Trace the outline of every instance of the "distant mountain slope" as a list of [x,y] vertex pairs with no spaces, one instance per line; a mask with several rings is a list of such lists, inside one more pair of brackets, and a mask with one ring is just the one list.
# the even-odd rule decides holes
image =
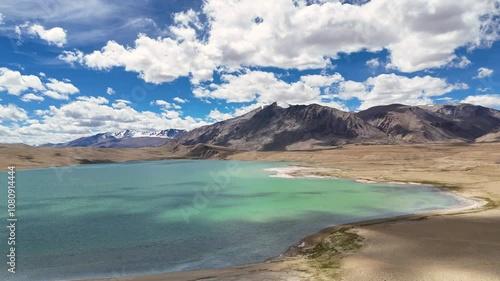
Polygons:
[[416,106],[409,106],[397,104],[391,105],[373,107],[357,113],[356,115],[370,124],[374,126],[398,141],[403,142],[418,143],[448,141],[461,141],[463,140],[444,128],[449,127],[453,127],[455,124],[433,114],[427,110]]
[[56,144],[47,144],[43,146],[66,147],[89,147],[112,148],[134,148],[145,147],[160,146],[170,141],[185,132],[184,130],[172,129],[164,130],[152,132],[143,132],[130,130],[126,130],[114,133],[102,133],[87,137],[83,137],[66,143]]
[[367,122],[376,127],[396,140],[402,142],[414,143],[472,141],[479,137],[489,133],[500,127],[500,112],[493,109],[468,104],[450,105],[416,106],[409,106],[398,104],[383,106],[377,106],[357,113],[356,115]]
[[142,132],[127,130],[115,133],[104,133],[78,139],[62,144],[49,144],[45,146],[74,147],[129,148],[160,146],[172,141],[174,145],[201,145],[193,148],[195,152],[205,155],[215,155],[214,146],[240,150],[302,150],[317,149],[346,144],[377,144],[422,143],[473,142],[491,142],[500,141],[500,111],[480,106],[466,104],[450,105],[412,106],[397,104],[374,107],[357,113],[347,112],[316,104],[308,105],[296,105],[283,108],[274,103],[269,106],[258,108],[244,115],[210,125],[201,127],[188,132],[174,129],[151,132]]
[[442,105],[428,106],[429,110],[441,117],[456,124],[453,128],[453,132],[457,135],[467,140],[472,141],[481,136],[500,130],[500,111],[490,108],[468,104],[460,104],[458,105]]
[[382,132],[358,117],[354,113],[346,112],[316,104],[310,105],[298,105],[282,108],[275,103],[266,107],[256,109],[242,116],[195,129],[179,137],[177,141],[185,145],[203,143],[228,147],[245,150],[274,150],[297,149],[307,149],[350,143],[389,143],[388,137]]

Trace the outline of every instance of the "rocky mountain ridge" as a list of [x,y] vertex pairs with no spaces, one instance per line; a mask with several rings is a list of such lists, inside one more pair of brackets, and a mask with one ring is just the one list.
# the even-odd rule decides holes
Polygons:
[[137,148],[144,147],[161,146],[186,132],[185,130],[173,129],[165,129],[167,130],[153,131],[143,131],[125,130],[117,132],[111,132],[101,133],[86,137],[79,138],[69,142],[56,144],[46,144],[42,146],[63,147],[88,147],[111,148]]
[[395,104],[384,106],[379,106],[355,113],[347,112],[316,104],[306,105],[295,105],[283,108],[274,103],[268,106],[256,109],[244,115],[192,130],[182,135],[175,140],[179,143],[185,145],[205,144],[221,146],[243,150],[290,150],[315,149],[348,144],[391,144],[414,143],[473,142],[483,136],[496,133],[500,128],[500,111],[485,107],[467,104],[452,105],[410,106]]

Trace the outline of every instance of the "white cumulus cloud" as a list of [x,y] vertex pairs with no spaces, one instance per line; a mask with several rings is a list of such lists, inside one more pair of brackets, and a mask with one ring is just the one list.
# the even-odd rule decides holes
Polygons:
[[381,64],[381,62],[376,58],[372,59],[371,59],[366,62],[366,65],[371,68],[378,68]]
[[152,105],[158,105],[162,107],[164,109],[181,109],[181,106],[178,105],[174,103],[170,103],[166,101],[162,100],[156,100],[151,102]]
[[188,102],[188,100],[180,98],[181,97],[174,97],[173,100],[179,103],[184,103]]
[[82,101],[83,101],[100,105],[101,104],[108,104],[109,102],[109,100],[105,98],[100,96],[96,97],[92,96],[81,96],[77,97],[77,100]]
[[309,75],[301,76],[300,80],[306,84],[311,87],[326,87],[344,80],[344,78],[338,73],[336,73],[332,75]]
[[67,42],[67,36],[66,32],[63,28],[59,27],[55,27],[50,29],[46,29],[46,28],[38,24],[33,24],[26,28],[28,29],[27,30],[28,34],[35,35],[39,37],[41,39],[51,44],[55,45],[59,47],[63,47]]
[[126,108],[130,103],[131,105],[131,102],[127,100],[121,99],[117,99],[113,104],[112,102],[112,107],[118,109]]
[[40,144],[50,142],[65,142],[80,137],[107,131],[116,131],[128,129],[145,131],[171,128],[190,129],[209,124],[203,120],[189,116],[181,117],[179,113],[156,113],[149,111],[138,111],[129,106],[130,101],[118,100],[112,106],[108,105],[109,101],[103,97],[79,96],[76,101],[71,101],[58,107],[52,106],[45,110],[34,111],[41,119],[28,119],[25,111],[13,105],[5,106],[0,106],[0,120],[25,120],[25,125],[11,128],[11,135],[0,134],[0,142],[15,142],[24,141],[30,144]]
[[[11,70],[7,68],[0,68],[0,92],[4,91],[9,94],[18,96],[23,93],[30,91],[27,95],[23,96],[22,101],[30,100],[28,99],[41,101],[40,96],[34,94],[42,94],[51,98],[61,100],[68,100],[70,95],[79,93],[79,89],[67,80],[62,81],[52,78],[45,79],[44,75],[37,76],[35,75],[24,75],[17,71]],[[39,78],[41,77],[45,80],[43,81]],[[35,99],[34,96],[38,96]]]
[[49,82],[45,85],[50,89],[56,91],[62,94],[75,94],[79,92],[79,89],[72,84],[67,82],[63,82],[53,78],[48,78]]
[[64,94],[58,93],[60,92],[49,90],[45,91],[42,93],[46,96],[56,100],[69,100],[69,96]]
[[170,38],[150,38],[144,35],[141,35],[136,39],[134,48],[125,47],[113,41],[109,41],[101,50],[85,55],[78,51],[68,51],[60,55],[60,59],[70,63],[80,62],[91,68],[105,70],[115,67],[124,67],[126,71],[137,72],[144,81],[156,84],[173,81],[179,77],[192,75],[195,81],[211,79],[213,70],[216,66],[207,52],[203,51],[204,46],[195,40],[178,41]]
[[5,106],[0,104],[0,122],[3,121],[18,121],[25,120],[29,117],[27,117],[27,113],[24,109],[20,108],[13,104],[10,104]]
[[473,78],[477,79],[480,79],[492,76],[494,71],[491,69],[484,67],[482,67],[478,69],[478,74]]
[[79,93],[79,89],[71,83],[67,82],[60,81],[56,79],[52,78],[49,78],[47,83],[44,85],[49,89],[43,92],[44,95],[58,100],[69,100],[69,95],[75,94]]
[[451,62],[450,62],[449,66],[454,67],[461,68],[465,68],[469,66],[472,62],[465,56],[460,56],[462,57],[457,57]]
[[[200,98],[222,99],[228,102],[247,102],[270,103],[277,101],[281,101],[291,104],[300,104],[321,103],[321,96],[320,86],[325,86],[341,79],[340,73],[332,76],[308,76],[304,77],[304,81],[300,81],[289,83],[278,78],[274,73],[261,71],[252,71],[248,70],[241,74],[225,74],[221,76],[222,84],[218,85],[214,84],[196,87],[193,91],[195,97]],[[307,84],[309,81],[312,85]]]
[[209,119],[217,122],[236,117],[232,114],[228,113],[224,113],[220,112],[217,108],[212,110],[211,110],[208,116],[207,116]]
[[466,103],[488,107],[499,109],[500,109],[500,94],[489,94],[485,95],[481,95],[469,96],[465,98],[465,99],[460,102],[465,103]]
[[[220,68],[237,69],[250,66],[292,69],[322,69],[331,65],[331,59],[337,59],[341,53],[350,54],[363,51],[374,52],[388,50],[388,67],[404,72],[411,72],[447,66],[462,67],[469,65],[468,59],[455,53],[456,48],[466,47],[470,50],[480,47],[488,47],[499,38],[498,18],[500,7],[492,0],[447,0],[435,1],[413,0],[373,0],[361,5],[354,5],[340,1],[317,1],[308,6],[302,1],[278,0],[272,1],[262,0],[206,0],[200,13],[190,10],[174,14],[174,24],[168,28],[170,37],[151,38],[141,33],[133,46],[125,46],[110,40],[102,49],[86,54],[76,50],[63,53],[59,58],[71,63],[78,62],[95,69],[108,69],[121,66],[127,71],[136,72],[145,81],[155,83],[169,82],[181,77],[189,76],[194,84],[211,79],[213,71]],[[201,24],[201,14],[209,20]]]
[[106,92],[108,95],[112,95],[116,93],[115,92],[113,88],[109,87],[108,86]]
[[14,71],[7,68],[1,67],[0,70],[0,91],[5,91],[9,94],[14,95],[18,95],[25,91],[30,90],[38,90],[40,91],[45,89],[40,78],[34,75],[23,75],[18,71]]
[[44,101],[44,98],[42,96],[38,96],[32,93],[29,93],[22,96],[21,100],[25,102],[36,101]]
[[468,89],[467,85],[462,83],[452,84],[443,79],[429,76],[420,77],[418,76],[411,78],[394,74],[382,74],[378,76],[369,78],[363,82],[349,81],[341,82],[339,86],[339,97],[345,100],[356,98],[361,101],[360,110],[364,110],[373,106],[397,103],[410,105],[433,104],[432,98],[443,95],[452,91],[457,90]]

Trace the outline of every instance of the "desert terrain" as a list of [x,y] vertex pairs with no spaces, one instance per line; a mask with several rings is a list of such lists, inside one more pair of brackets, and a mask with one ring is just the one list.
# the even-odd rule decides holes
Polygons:
[[15,165],[18,170],[27,169],[47,168],[51,167],[68,166],[83,164],[117,162],[137,161],[148,160],[159,160],[177,157],[176,153],[160,148],[117,149],[110,148],[110,149],[83,147],[70,147],[66,148],[46,147],[36,147],[20,144],[0,144],[0,171],[5,171],[9,165]]

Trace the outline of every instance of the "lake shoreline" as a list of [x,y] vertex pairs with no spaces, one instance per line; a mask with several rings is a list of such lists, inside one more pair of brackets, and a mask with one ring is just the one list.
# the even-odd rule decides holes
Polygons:
[[[456,198],[461,204],[458,206],[454,206],[447,208],[417,212],[411,214],[382,218],[370,219],[327,227],[317,232],[304,237],[290,247],[283,255],[288,256],[293,256],[300,252],[299,248],[313,247],[314,243],[309,242],[325,237],[325,233],[331,233],[345,227],[354,228],[352,227],[366,226],[401,221],[409,221],[436,216],[461,214],[471,212],[479,212],[489,209],[488,205],[490,201],[482,199],[471,197],[445,186],[437,186],[431,185],[438,191]],[[291,166],[288,170],[288,176],[285,168],[281,170],[279,176],[286,178],[306,178],[315,176],[316,171],[309,167]],[[358,182],[372,184],[393,184],[423,186],[427,184],[415,182],[387,181],[379,181],[354,178],[347,178]],[[340,179],[335,176],[330,177],[326,176],[320,176],[323,178]]]
[[[474,202],[469,205],[436,210],[426,211],[405,215],[374,219],[365,220],[326,227],[314,233],[307,235],[291,245],[288,250],[280,255],[261,262],[231,266],[232,267],[185,271],[143,275],[134,275],[108,278],[88,279],[70,279],[66,281],[154,281],[161,281],[165,280],[180,281],[213,280],[209,278],[216,276],[223,278],[250,278],[246,275],[253,275],[255,271],[274,273],[276,270],[273,265],[275,263],[287,263],[294,264],[296,258],[301,259],[300,255],[304,254],[304,250],[313,249],[316,245],[318,241],[336,232],[345,228],[349,229],[357,227],[379,225],[390,223],[406,221],[413,221],[437,216],[462,214],[470,212],[478,212],[488,210],[488,201],[475,198],[467,198],[450,191],[440,190],[440,192],[444,192],[468,201]],[[247,280],[257,281],[259,279],[244,279]],[[373,182],[376,183],[387,183],[385,182]]]
[[[343,229],[351,229],[357,227],[380,225],[397,222],[419,220],[437,216],[454,215],[472,212],[481,212],[490,208],[489,201],[482,199],[470,197],[448,187],[447,186],[431,186],[439,191],[456,198],[461,202],[460,206],[453,206],[449,208],[422,211],[410,214],[381,218],[370,219],[352,222],[326,227],[318,231],[305,236],[294,243],[283,253],[278,256],[273,257],[261,262],[237,265],[223,268],[206,269],[143,275],[93,279],[72,279],[67,281],[110,281],[114,280],[125,281],[129,280],[140,281],[148,281],[173,280],[178,281],[211,280],[210,277],[219,276],[222,278],[231,278],[237,276],[248,278],[247,274],[252,276],[254,271],[271,272],[275,272],[272,265],[275,263],[294,263],[296,258],[302,259],[301,256],[306,254],[318,244],[318,240],[321,240]],[[294,179],[305,178],[339,179],[337,176],[333,176],[317,175],[318,172],[323,173],[329,170],[328,168],[318,167],[313,168],[308,166],[292,165],[288,167],[270,168],[264,170],[277,173],[269,177],[277,177]],[[379,184],[384,183],[393,184],[423,186],[428,184],[416,182],[386,181],[378,181],[355,178],[343,178],[357,182]]]
[[[440,214],[407,216],[368,223],[368,225],[353,224],[347,231],[363,238],[362,246],[339,253],[329,261],[331,267],[308,258],[309,253],[291,257],[282,257],[275,260],[255,264],[218,269],[105,279],[87,279],[92,280],[134,280],[138,281],[189,280],[250,280],[294,278],[298,280],[331,280],[341,276],[345,281],[374,279],[399,280],[387,276],[404,276],[405,280],[429,279],[480,280],[493,280],[500,277],[499,269],[487,261],[500,260],[500,254],[495,245],[499,245],[500,229],[500,179],[500,143],[485,144],[451,145],[438,144],[385,146],[381,145],[361,146],[347,146],[333,150],[317,151],[243,152],[226,155],[221,159],[251,161],[271,161],[301,163],[307,167],[329,169],[325,176],[372,182],[399,182],[416,183],[435,186],[441,190],[464,197],[484,200],[488,204],[476,209]],[[18,158],[20,153],[9,149],[0,162],[5,165],[20,162],[18,169],[63,166],[69,161],[53,161],[54,150],[29,148],[35,159]],[[115,162],[161,160],[171,159],[172,154],[156,149],[141,150],[141,157],[136,157],[135,152],[110,149],[106,159],[115,157]],[[344,227],[334,226],[312,236],[318,238],[314,242],[319,246],[323,238],[329,238]],[[102,151],[88,150],[79,153],[87,158],[103,159]],[[406,245],[414,245],[419,250],[415,252]],[[428,270],[436,264],[442,264],[439,268]],[[336,276],[323,278],[325,272]],[[410,272],[406,268],[411,265],[415,266]],[[453,240],[448,236],[453,230]],[[299,240],[291,247],[300,245]]]

